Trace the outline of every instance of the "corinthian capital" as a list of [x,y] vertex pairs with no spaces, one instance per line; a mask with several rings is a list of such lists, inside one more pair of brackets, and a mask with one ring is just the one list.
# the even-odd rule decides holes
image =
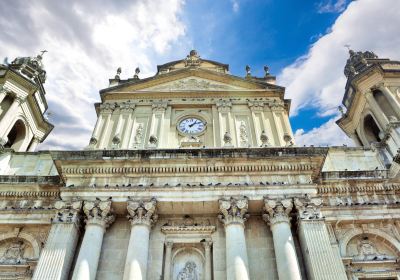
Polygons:
[[150,226],[157,220],[158,216],[156,213],[156,203],[157,203],[155,198],[151,198],[153,199],[147,200],[128,201],[127,210],[129,214],[128,217],[131,222],[132,225],[141,224],[147,225]]
[[264,208],[265,212],[263,215],[263,219],[272,226],[272,225],[283,222],[289,223],[290,221],[290,212],[292,211],[293,205],[292,200],[290,199],[270,199],[266,198],[268,199],[264,199]]
[[247,212],[248,210],[248,200],[246,197],[238,198],[231,198],[227,199],[219,199],[219,207],[220,213],[218,216],[219,220],[226,226],[230,224],[234,224],[234,223],[243,225],[249,216]]
[[58,201],[54,203],[54,208],[58,210],[56,214],[52,220],[53,223],[73,223],[78,225],[80,221],[81,217],[81,215],[82,201],[76,201],[70,202],[62,201]]
[[97,201],[85,201],[83,207],[83,211],[86,217],[86,224],[98,224],[106,228],[112,224],[114,222],[115,218],[111,205],[111,200],[105,201],[95,200]]
[[322,215],[320,210],[323,202],[321,198],[315,198],[317,197],[313,198],[295,198],[294,203],[299,214],[299,219],[302,220],[316,220],[323,219]]

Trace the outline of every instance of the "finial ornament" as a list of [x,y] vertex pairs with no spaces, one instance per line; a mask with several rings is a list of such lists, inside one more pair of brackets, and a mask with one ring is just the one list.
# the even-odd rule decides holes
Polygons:
[[249,65],[246,65],[245,69],[246,71],[246,76],[250,76],[251,74],[251,69]]
[[189,54],[186,58],[185,61],[185,65],[186,67],[191,66],[199,66],[201,64],[201,60],[199,55],[198,54],[196,50],[191,50]]
[[262,147],[266,147],[269,146],[269,139],[265,131],[263,130],[260,136],[261,144],[262,142]]
[[264,67],[265,76],[269,76],[270,75],[269,70],[269,68],[266,64]]
[[342,118],[345,114],[344,113],[344,110],[342,106],[338,106],[338,109],[341,114]]
[[121,67],[118,67],[117,71],[116,72],[115,79],[118,80],[120,79],[120,75],[122,71]]
[[134,80],[135,79],[139,79],[140,68],[138,66],[135,70]]

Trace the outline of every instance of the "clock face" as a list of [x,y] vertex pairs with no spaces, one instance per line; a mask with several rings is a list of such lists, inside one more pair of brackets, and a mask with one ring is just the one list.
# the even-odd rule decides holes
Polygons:
[[197,118],[193,117],[189,117],[182,120],[178,125],[178,130],[183,133],[188,134],[198,134],[204,131],[206,127],[206,126],[205,122]]

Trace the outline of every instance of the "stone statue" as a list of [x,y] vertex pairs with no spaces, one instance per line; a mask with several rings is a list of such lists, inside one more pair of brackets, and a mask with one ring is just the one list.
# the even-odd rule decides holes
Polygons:
[[248,144],[248,137],[245,123],[243,120],[240,125],[240,135],[241,145],[244,146]]
[[19,240],[11,243],[7,249],[5,251],[0,261],[2,263],[14,264],[18,264],[24,262],[24,257],[23,257],[25,249],[25,245],[23,241]]
[[140,68],[138,66],[135,70],[134,79],[139,79]]
[[197,270],[196,264],[192,261],[187,261],[189,262],[186,262],[185,266],[179,273],[177,277],[177,280],[199,280]]
[[143,124],[140,123],[137,128],[136,130],[136,134],[134,140],[135,140],[135,144],[139,144],[142,143],[143,135]]

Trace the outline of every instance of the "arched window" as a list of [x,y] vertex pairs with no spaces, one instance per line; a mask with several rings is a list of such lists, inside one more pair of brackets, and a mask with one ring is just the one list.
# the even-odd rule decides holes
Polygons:
[[11,148],[15,150],[16,151],[18,151],[23,143],[24,140],[26,135],[26,129],[24,123],[20,120],[18,120],[14,125],[7,136],[8,141],[5,145],[6,148]]
[[388,118],[392,116],[395,116],[396,118],[396,114],[393,109],[385,95],[379,90],[375,90],[373,93],[373,96],[375,100],[379,106],[386,116]]
[[380,130],[374,119],[371,115],[367,115],[364,119],[364,126],[365,138],[367,139],[368,143],[376,142],[380,142],[380,140],[381,140],[379,136]]

